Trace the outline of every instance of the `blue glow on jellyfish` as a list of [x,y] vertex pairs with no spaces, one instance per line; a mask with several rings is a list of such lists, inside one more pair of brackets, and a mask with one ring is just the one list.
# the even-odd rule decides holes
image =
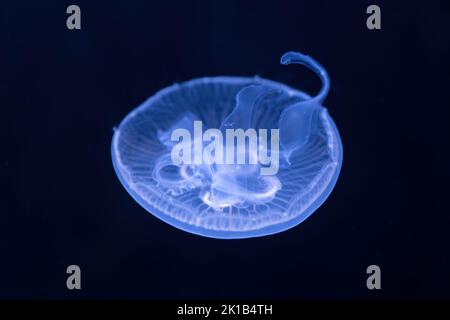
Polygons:
[[[330,85],[328,74],[322,66],[310,57],[296,52],[286,52],[281,59],[281,64],[302,64],[313,70],[323,82],[320,92],[314,97],[280,83],[256,77],[213,77],[201,78],[174,85],[161,90],[127,115],[115,131],[112,142],[112,157],[115,170],[122,184],[138,203],[156,217],[182,230],[207,237],[230,239],[263,236],[279,232],[296,226],[308,217],[326,200],[336,183],[342,163],[343,155],[341,140],[335,124],[322,104],[327,95]],[[239,132],[244,146],[239,149]],[[185,160],[179,161],[173,155],[178,155]]]

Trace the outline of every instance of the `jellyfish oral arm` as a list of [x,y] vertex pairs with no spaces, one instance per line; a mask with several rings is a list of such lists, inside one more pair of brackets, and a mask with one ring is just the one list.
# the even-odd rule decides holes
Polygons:
[[309,56],[298,52],[291,51],[284,53],[279,62],[284,65],[294,64],[298,64],[306,66],[317,74],[321,80],[322,86],[318,94],[313,98],[318,100],[320,104],[324,101],[329,91],[330,85],[330,79],[328,74],[323,66],[315,60]]
[[318,116],[322,107],[321,105],[325,99],[329,91],[330,84],[330,80],[326,71],[317,61],[306,55],[296,52],[287,52],[281,58],[280,63],[284,65],[288,65],[292,63],[303,65],[311,69],[318,75],[322,82],[322,86],[318,94],[312,98],[289,106],[281,113],[279,121],[279,127],[282,135],[281,144],[283,148],[283,155],[287,162],[290,163],[290,158],[293,151],[303,148],[309,141],[316,131],[318,121]]

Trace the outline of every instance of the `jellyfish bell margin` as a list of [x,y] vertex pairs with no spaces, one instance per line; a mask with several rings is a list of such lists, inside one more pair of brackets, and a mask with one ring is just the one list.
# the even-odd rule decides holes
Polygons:
[[[341,168],[343,156],[342,144],[336,125],[322,104],[329,90],[329,78],[324,68],[309,56],[294,52],[287,52],[281,59],[282,64],[302,64],[314,71],[322,81],[322,87],[317,95],[311,96],[301,91],[277,82],[257,77],[213,77],[196,79],[162,89],[126,116],[114,133],[111,148],[113,166],[120,181],[133,198],[150,213],[169,224],[185,231],[203,236],[224,239],[234,239],[256,237],[277,233],[294,227],[310,216],[327,198],[335,186]],[[266,143],[266,147],[274,157],[279,158],[279,168],[274,175],[262,175],[260,169],[263,165],[258,161],[254,163],[216,165],[213,161],[190,164],[174,163],[171,154],[176,142],[170,138],[176,129],[183,129],[194,137],[195,121],[203,121],[204,130],[215,129],[225,134],[227,130],[279,130],[279,150]],[[193,138],[195,144],[204,151],[205,141]],[[246,160],[252,159],[251,151]]]

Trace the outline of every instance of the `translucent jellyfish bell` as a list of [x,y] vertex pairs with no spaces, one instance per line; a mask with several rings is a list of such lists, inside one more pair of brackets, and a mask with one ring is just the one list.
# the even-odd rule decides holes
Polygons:
[[322,104],[329,90],[329,77],[324,68],[309,56],[294,52],[288,52],[281,57],[281,64],[302,64],[313,70],[322,80],[322,88],[314,98],[303,92],[280,83],[256,77],[216,77],[196,79],[162,89],[126,116],[114,133],[112,144],[112,158],[116,173],[124,186],[137,202],[153,215],[170,224],[185,231],[213,238],[242,238],[262,236],[279,232],[294,227],[313,213],[328,197],[338,178],[343,156],[341,140],[335,124]]

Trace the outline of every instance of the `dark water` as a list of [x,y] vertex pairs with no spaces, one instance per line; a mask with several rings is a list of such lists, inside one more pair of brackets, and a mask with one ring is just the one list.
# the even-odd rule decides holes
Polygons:
[[[369,31],[366,27],[368,1],[339,2],[335,1],[232,1],[128,1],[116,4],[109,1],[76,1],[82,12],[82,30],[69,31],[66,27],[68,1],[10,1],[0,6],[2,43],[0,79],[2,134],[1,178],[2,191],[0,233],[0,298],[450,298],[449,199],[448,143],[449,133],[449,6],[443,1],[377,1],[382,13],[382,30]],[[204,238],[180,231],[156,219],[139,206],[124,190],[112,169],[110,154],[111,131],[129,111],[158,90],[175,82],[208,75],[258,75],[313,92],[319,89],[319,80],[310,72],[299,67],[279,65],[279,56],[290,49],[310,54],[324,65],[330,74],[332,87],[325,104],[339,128],[344,146],[344,164],[336,188],[323,206],[300,226],[273,236],[247,240],[227,241]],[[372,264],[380,265],[382,273],[382,291],[369,291],[366,287],[366,267]],[[82,291],[66,290],[66,266],[78,264],[82,270]]]

